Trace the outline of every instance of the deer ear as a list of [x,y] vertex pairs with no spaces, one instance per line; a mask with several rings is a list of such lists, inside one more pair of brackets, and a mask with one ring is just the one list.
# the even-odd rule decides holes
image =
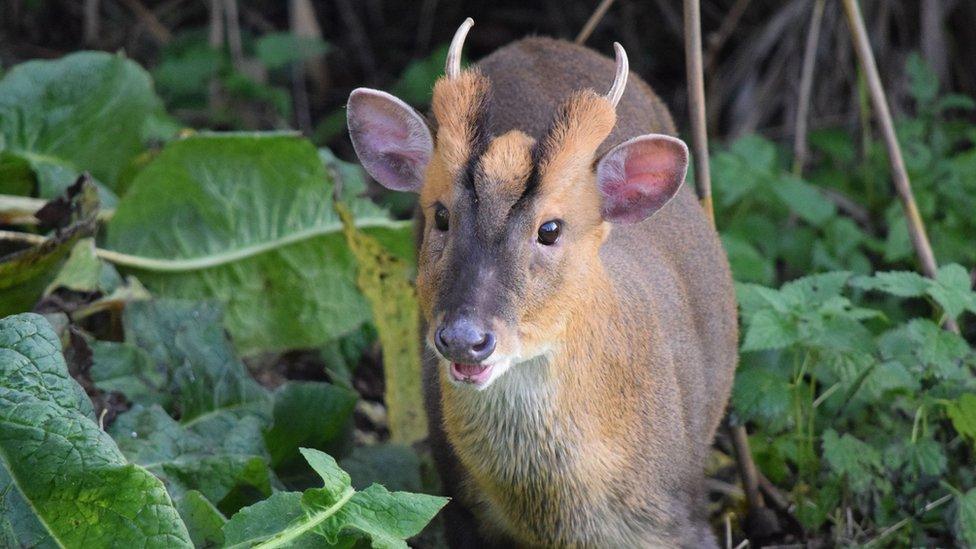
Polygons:
[[433,152],[433,139],[425,121],[415,110],[401,100],[385,92],[366,88],[358,88],[351,93],[347,105],[347,124],[351,140],[358,157],[365,170],[379,183],[392,190],[417,192],[422,185],[424,172]]
[[608,221],[626,223],[638,222],[648,218],[668,202],[677,192],[684,180],[688,162],[688,148],[681,140],[666,135],[648,134],[625,141],[608,151],[599,162],[596,171],[598,188],[603,198],[603,218]]

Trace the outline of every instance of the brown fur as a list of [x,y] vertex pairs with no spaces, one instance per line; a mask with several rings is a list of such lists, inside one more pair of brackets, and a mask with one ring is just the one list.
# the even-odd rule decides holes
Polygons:
[[[444,363],[428,350],[424,375],[432,443],[445,485],[455,497],[446,517],[453,546],[484,546],[485,541],[526,546],[604,547],[707,546],[716,544],[701,513],[704,461],[727,400],[735,367],[737,335],[734,295],[728,266],[716,235],[687,185],[647,222],[611,227],[601,219],[592,166],[602,153],[622,141],[646,133],[675,134],[670,115],[649,87],[633,73],[615,115],[604,99],[582,89],[605,90],[613,79],[614,62],[590,50],[561,41],[533,37],[507,46],[478,63],[478,73],[466,70],[453,90],[442,82],[435,87],[434,112],[438,126],[437,143],[421,196],[421,247],[418,264],[418,288],[426,324],[434,325],[437,290],[452,274],[438,269],[441,254],[458,253],[430,229],[431,206],[439,200],[447,206],[459,199],[457,175],[470,157],[477,106],[491,109],[483,120],[492,139],[480,161],[474,183],[487,212],[506,212],[530,177],[528,159],[534,143],[548,138],[529,229],[556,216],[566,218],[568,246],[550,258],[525,260],[526,283],[513,306],[517,324],[499,328],[499,352],[518,352],[533,359],[516,365],[482,392],[450,383]],[[493,216],[483,228],[486,235],[506,230]],[[482,78],[491,91],[491,103],[483,102]],[[552,126],[562,105],[564,117]]]

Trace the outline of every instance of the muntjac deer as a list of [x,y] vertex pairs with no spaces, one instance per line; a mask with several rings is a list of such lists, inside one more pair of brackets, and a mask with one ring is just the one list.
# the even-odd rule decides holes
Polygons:
[[[715,547],[705,512],[704,463],[729,395],[737,357],[736,307],[729,267],[716,234],[684,180],[689,156],[666,108],[646,83],[629,73],[626,53],[615,43],[616,63],[586,48],[554,39],[528,38],[503,48],[463,71],[459,54],[472,20],[466,20],[449,49],[445,76],[435,84],[429,120],[384,91],[357,88],[348,100],[348,128],[361,163],[376,181],[393,190],[419,192],[417,285],[425,343],[425,387],[432,443],[445,486],[454,498],[445,517],[452,546]],[[613,82],[605,96],[593,92]]]

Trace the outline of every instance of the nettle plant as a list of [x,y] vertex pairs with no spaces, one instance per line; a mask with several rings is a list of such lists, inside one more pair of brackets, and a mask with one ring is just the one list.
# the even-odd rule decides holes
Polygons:
[[[738,291],[744,332],[741,360],[733,395],[734,414],[753,426],[753,451],[760,467],[775,484],[791,486],[795,515],[810,533],[827,528],[837,544],[862,544],[880,537],[913,545],[928,545],[952,539],[946,524],[960,544],[976,544],[976,444],[976,354],[965,339],[940,327],[940,322],[976,311],[976,301],[967,270],[954,263],[941,268],[935,281],[911,272],[883,272],[870,276],[831,272],[796,279],[778,290],[752,284],[740,284]],[[917,300],[931,302],[938,314],[932,318],[908,317],[900,311]]]

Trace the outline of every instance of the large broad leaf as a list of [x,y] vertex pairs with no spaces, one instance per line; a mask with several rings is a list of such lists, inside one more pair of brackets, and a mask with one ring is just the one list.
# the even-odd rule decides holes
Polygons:
[[312,467],[323,478],[324,486],[307,490],[303,493],[281,492],[264,501],[242,510],[233,516],[224,527],[225,542],[230,547],[238,548],[259,546],[268,547],[319,546],[341,544],[348,546],[357,539],[368,539],[374,548],[407,548],[404,540],[417,534],[447,502],[447,498],[403,492],[390,492],[375,483],[359,493],[352,487],[349,475],[342,471],[331,457],[315,450],[303,449],[302,453]]
[[252,415],[268,419],[271,401],[269,393],[251,377],[223,332],[221,308],[211,305],[178,300],[157,300],[131,303],[126,308],[123,320],[127,342],[142,348],[167,376],[168,391],[173,395],[173,412],[178,414],[182,423],[202,435],[212,434],[221,437],[237,424],[237,418]]
[[[353,260],[341,234],[341,223],[332,208],[332,187],[329,174],[310,143],[296,136],[277,134],[199,135],[172,143],[136,178],[108,226],[107,247],[136,257],[120,258],[155,293],[167,296],[217,299],[226,306],[226,324],[242,352],[317,346],[359,325],[370,316],[367,305],[355,286]],[[358,227],[367,229],[385,244],[389,241],[410,242],[408,225],[391,221],[380,208],[361,198],[350,203]]]
[[265,433],[265,441],[271,455],[273,465],[277,468],[298,455],[299,447],[310,447],[322,450],[331,450],[331,446],[347,431],[358,396],[354,391],[326,383],[316,382],[291,381],[278,388],[274,394],[273,426]]
[[51,197],[67,187],[82,169],[89,171],[101,182],[113,190],[120,173],[143,148],[142,134],[145,121],[161,109],[161,102],[154,93],[149,75],[135,63],[119,55],[100,52],[79,52],[55,61],[31,61],[14,67],[0,82],[0,150],[6,150],[9,158],[16,157],[28,162],[36,174],[40,196]]
[[239,506],[234,505],[243,494],[267,498],[271,492],[271,480],[266,456],[253,453],[241,453],[241,442],[235,438],[261,439],[261,424],[254,417],[246,418],[238,424],[242,427],[228,432],[223,439],[207,439],[183,427],[159,407],[145,408],[138,406],[118,417],[109,430],[121,450],[130,461],[144,467],[161,479],[174,500],[181,501],[190,490],[197,490],[220,507],[228,506],[230,511],[236,511]]
[[42,317],[27,313],[0,320],[0,501],[0,546],[53,547],[190,547],[189,535],[161,482],[143,468],[128,463],[113,441],[96,423],[91,403],[80,386],[69,377],[58,338]]

